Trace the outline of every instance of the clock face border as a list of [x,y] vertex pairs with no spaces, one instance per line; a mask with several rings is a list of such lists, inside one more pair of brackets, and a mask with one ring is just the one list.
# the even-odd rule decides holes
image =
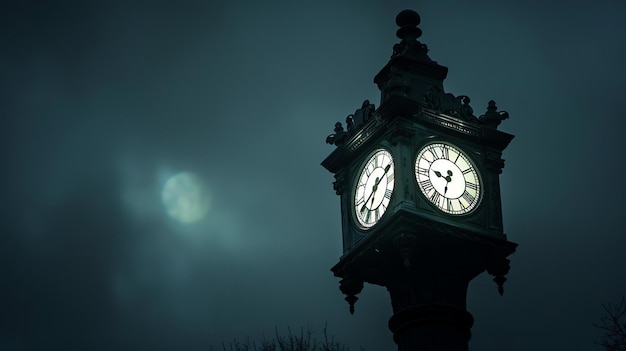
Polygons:
[[387,211],[393,194],[395,183],[395,170],[393,157],[390,151],[383,148],[379,148],[368,155],[365,160],[358,169],[359,173],[355,178],[351,200],[351,210],[353,219],[358,228],[362,230],[368,230],[376,226]]
[[425,197],[428,203],[447,215],[458,216],[472,215],[480,207],[484,191],[482,178],[476,165],[469,155],[456,145],[442,141],[432,141],[420,147],[415,160],[415,179],[421,194]]

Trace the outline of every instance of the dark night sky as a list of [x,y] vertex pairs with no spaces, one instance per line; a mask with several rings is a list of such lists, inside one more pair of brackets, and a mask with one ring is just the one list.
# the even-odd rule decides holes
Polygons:
[[[341,255],[339,201],[332,188],[332,175],[318,165],[335,147],[323,143],[336,121],[342,121],[368,98],[378,106],[379,94],[372,78],[386,63],[396,42],[395,14],[408,7],[422,16],[422,41],[430,46],[430,57],[450,69],[445,85],[447,93],[470,95],[475,114],[483,114],[490,98],[512,115],[499,129],[517,136],[503,155],[507,164],[501,177],[505,228],[509,240],[520,243],[502,298],[488,275],[480,275],[469,287],[468,308],[475,318],[471,350],[591,350],[600,333],[591,325],[602,316],[601,303],[617,302],[626,290],[624,154],[624,98],[626,94],[625,1],[481,1],[393,1],[238,1],[225,6],[199,1],[50,1],[38,4],[11,0],[0,7],[0,139],[3,170],[0,179],[0,350],[207,350],[235,338],[271,336],[275,330],[310,325],[320,330],[327,321],[329,331],[357,351],[362,344],[367,351],[396,349],[386,324],[392,310],[385,288],[367,285],[352,317],[329,269]],[[186,170],[202,179],[210,196],[209,214],[199,222],[184,225],[168,217],[161,202],[161,189],[169,176]]]

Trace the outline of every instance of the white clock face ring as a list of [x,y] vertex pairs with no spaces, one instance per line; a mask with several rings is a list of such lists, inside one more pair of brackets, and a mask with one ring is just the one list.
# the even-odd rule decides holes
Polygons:
[[448,214],[459,215],[468,213],[475,209],[481,199],[481,185],[478,173],[468,156],[453,145],[441,143],[432,143],[423,147],[418,154],[415,164],[415,175],[420,190],[425,197],[440,210]]
[[361,172],[355,182],[356,184],[354,195],[354,211],[355,217],[362,228],[365,229],[372,227],[378,222],[385,212],[389,204],[394,186],[394,168],[392,156],[388,151],[382,149],[377,151],[369,157],[362,167]]

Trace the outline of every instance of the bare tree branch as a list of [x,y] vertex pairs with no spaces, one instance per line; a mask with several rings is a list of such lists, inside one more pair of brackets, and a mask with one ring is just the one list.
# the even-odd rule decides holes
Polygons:
[[325,324],[323,331],[324,338],[321,340],[316,337],[314,331],[310,326],[306,328],[301,327],[299,334],[294,334],[289,326],[287,330],[287,335],[279,335],[278,328],[275,326],[275,337],[270,340],[265,339],[265,335],[262,339],[259,346],[255,343],[250,341],[247,337],[242,341],[234,340],[227,345],[223,343],[222,345],[223,351],[349,351],[349,347],[342,343],[335,341],[334,336],[329,337],[327,331],[327,325]]
[[608,351],[626,351],[626,297],[622,297],[621,301],[617,305],[603,304],[604,314],[598,324],[594,324],[594,326],[604,331],[604,335],[600,341],[596,341],[595,343],[604,347]]

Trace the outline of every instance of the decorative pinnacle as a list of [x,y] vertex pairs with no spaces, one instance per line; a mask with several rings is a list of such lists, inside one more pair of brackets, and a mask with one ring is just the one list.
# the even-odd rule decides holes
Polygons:
[[494,276],[493,280],[498,286],[498,293],[502,296],[504,291],[503,286],[506,280],[505,275],[509,272],[510,268],[510,260],[504,258],[500,258],[493,262],[492,262],[491,266],[486,269],[488,273]]
[[419,25],[421,20],[419,16],[415,11],[411,10],[403,10],[397,15],[396,20],[396,24],[401,28],[397,30],[396,34],[399,39],[410,41],[415,40],[421,36],[422,32],[417,26]]
[[495,101],[492,100],[488,102],[487,112],[479,117],[485,126],[496,129],[499,124],[500,124],[502,120],[510,118],[508,112],[504,111],[497,112],[497,107]]
[[345,278],[340,281],[340,288],[341,292],[348,296],[344,299],[349,303],[349,310],[351,314],[354,314],[354,304],[359,299],[355,296],[362,291],[363,287],[363,281],[358,280],[349,278]]

